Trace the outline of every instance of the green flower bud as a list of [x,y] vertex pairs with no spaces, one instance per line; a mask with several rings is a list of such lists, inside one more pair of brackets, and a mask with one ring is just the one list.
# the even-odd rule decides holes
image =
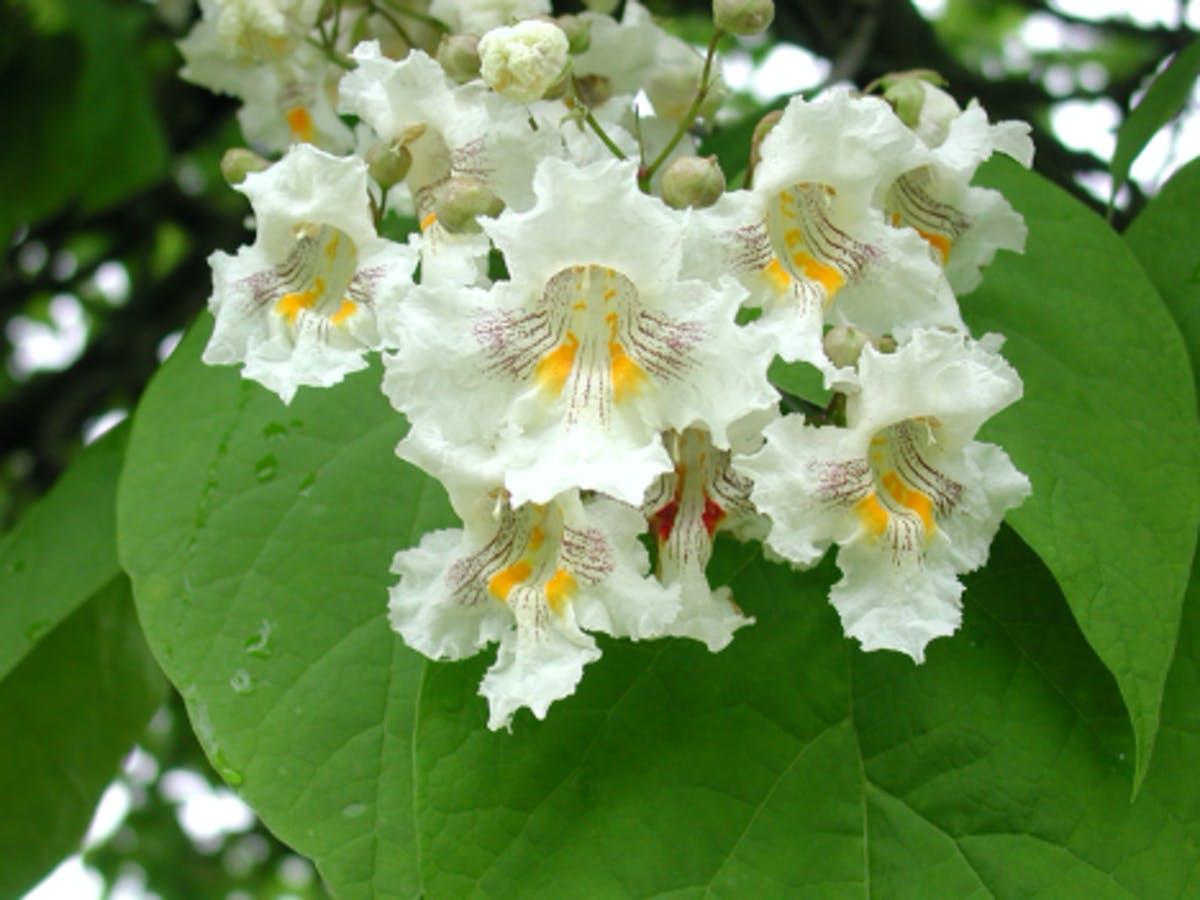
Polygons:
[[713,18],[715,26],[720,30],[733,34],[744,36],[756,35],[764,31],[772,22],[775,11],[773,0],[713,0]]
[[403,180],[410,170],[413,159],[411,152],[401,142],[397,141],[389,144],[376,144],[366,155],[369,175],[386,190]]
[[762,117],[755,127],[752,133],[749,163],[749,168],[752,172],[761,160],[761,146],[764,139],[784,115],[782,110],[773,110]]
[[479,215],[494,217],[503,210],[504,204],[481,180],[467,177],[456,177],[448,180],[434,189],[434,211],[440,224],[452,233],[476,232],[480,230],[476,220]]
[[895,352],[898,346],[896,339],[889,335],[885,335],[871,342],[880,353],[889,354]]
[[220,163],[220,171],[226,182],[232,187],[239,185],[249,173],[264,171],[271,166],[270,162],[249,149],[238,147],[233,147],[225,151]]
[[676,159],[664,169],[661,182],[663,200],[670,206],[677,209],[690,207],[699,208],[711,206],[723,195],[726,186],[725,177],[715,156],[704,157],[686,156]]
[[464,83],[480,76],[481,61],[478,49],[479,37],[468,34],[448,34],[442,38],[437,50],[437,60],[450,78],[459,83]]
[[572,14],[564,14],[553,20],[566,35],[568,40],[569,53],[575,56],[584,52],[590,47],[590,22]]
[[826,355],[832,363],[840,368],[856,365],[863,348],[870,342],[866,333],[852,327],[839,325],[831,327],[825,334],[823,340],[823,347]]

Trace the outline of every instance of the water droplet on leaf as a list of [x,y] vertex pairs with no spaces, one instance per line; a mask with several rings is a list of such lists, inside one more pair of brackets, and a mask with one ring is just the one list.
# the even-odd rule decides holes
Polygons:
[[344,807],[341,812],[343,817],[352,819],[362,816],[367,810],[367,805],[364,803],[353,803]]
[[239,669],[231,677],[229,683],[231,688],[235,693],[243,695],[252,693],[254,689],[254,683],[250,674],[243,669]]
[[255,466],[255,473],[256,477],[259,482],[267,482],[274,478],[278,469],[278,463],[276,459],[273,455],[267,455],[260,459]]

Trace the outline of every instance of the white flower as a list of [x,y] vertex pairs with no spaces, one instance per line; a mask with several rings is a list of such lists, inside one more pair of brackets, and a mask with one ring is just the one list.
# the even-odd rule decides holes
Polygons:
[[861,390],[847,399],[847,428],[806,426],[798,416],[787,416],[767,427],[765,448],[739,465],[754,481],[752,500],[774,522],[767,543],[780,554],[801,566],[816,563],[831,543],[839,544],[838,564],[844,576],[830,592],[847,634],[858,639],[865,649],[898,649],[920,662],[929,639],[954,632],[961,619],[961,585],[955,576],[984,565],[990,543],[1006,510],[1020,503],[1030,491],[1029,483],[1000,448],[972,440],[982,422],[1021,396],[1021,380],[995,351],[995,339],[974,342],[960,335],[934,330],[917,332],[892,355],[865,348],[859,362]]
[[445,471],[489,465],[517,502],[543,502],[571,486],[599,491],[636,505],[653,479],[673,466],[659,439],[660,432],[695,425],[708,429],[716,446],[729,446],[728,426],[752,410],[775,407],[777,396],[764,376],[772,352],[768,341],[733,324],[743,292],[732,279],[704,282],[679,269],[687,216],[638,191],[634,163],[610,161],[579,168],[552,159],[543,161],[533,181],[539,202],[526,213],[507,212],[482,224],[504,256],[512,279],[495,284],[490,291],[434,288],[418,291],[400,311],[401,352],[386,359],[385,392],[413,424],[410,441],[423,443],[425,457],[440,458]]
[[558,26],[541,20],[525,20],[514,26],[494,28],[480,39],[478,47],[483,81],[500,94],[518,103],[531,103],[541,98],[562,76],[568,64],[568,38]]
[[249,174],[239,187],[250,199],[257,219],[257,240],[233,257],[217,251],[210,259],[214,275],[214,292],[209,304],[217,322],[202,359],[208,364],[244,363],[243,376],[264,384],[289,403],[299,385],[328,386],[366,365],[363,353],[380,345],[376,319],[377,309],[408,287],[416,259],[411,248],[378,238],[370,216],[365,163],[356,158],[340,159],[301,143],[265,172]]
[[453,33],[462,33],[482,35],[494,28],[509,25],[517,21],[551,13],[550,0],[433,0],[429,7],[429,13],[447,25]]
[[973,100],[964,111],[945,91],[920,80],[926,98],[914,130],[929,150],[926,161],[900,175],[887,190],[885,205],[894,225],[911,226],[927,241],[945,267],[947,277],[956,291],[962,293],[974,289],[981,280],[980,268],[990,263],[998,249],[1023,250],[1027,231],[1022,218],[997,191],[969,186],[977,167],[998,150],[1027,167],[1032,163],[1033,150],[1028,124],[1016,121],[988,122],[986,112]]
[[465,529],[427,533],[418,547],[396,553],[392,571],[401,577],[390,593],[390,621],[411,647],[434,659],[462,659],[498,640],[500,644],[496,660],[483,679],[479,692],[489,701],[489,729],[507,728],[516,710],[528,707],[538,719],[544,718],[550,704],[573,693],[585,666],[601,654],[588,630],[638,638],[657,636],[678,611],[678,596],[644,575],[649,560],[636,537],[643,521],[634,509],[604,501],[584,505],[576,492],[566,492],[545,504],[511,507],[501,491],[459,505]]
[[751,302],[764,310],[757,326],[774,335],[783,359],[807,361],[833,374],[820,346],[823,324],[849,324],[875,336],[891,333],[902,336],[911,328],[925,326],[963,327],[955,299],[923,241],[912,232],[888,227],[881,210],[883,192],[900,174],[924,160],[926,151],[881,99],[854,97],[836,90],[811,103],[795,97],[762,143],[762,158],[755,172],[753,192],[731,192],[699,217],[715,233],[724,235],[727,262],[752,292]]
[[710,588],[705,571],[712,554],[714,538],[718,530],[729,530],[743,537],[764,535],[764,521],[756,512],[750,498],[752,482],[733,467],[731,451],[716,448],[703,430],[691,428],[666,435],[665,439],[675,468],[657,479],[648,491],[642,507],[648,519],[651,536],[657,544],[656,575],[664,585],[679,585],[681,592],[680,614],[668,627],[668,633],[702,640],[714,653],[728,644],[735,629],[754,622],[735,605],[729,587]]

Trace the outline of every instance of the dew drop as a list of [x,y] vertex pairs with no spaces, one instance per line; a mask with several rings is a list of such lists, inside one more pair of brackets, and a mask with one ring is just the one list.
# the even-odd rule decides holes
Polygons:
[[6,566],[6,570],[10,573],[18,573],[24,570],[26,565],[25,561],[21,559],[17,559],[12,561]]
[[241,695],[245,695],[253,692],[254,688],[254,683],[252,678],[248,672],[243,669],[238,669],[231,677],[229,683],[232,690],[236,693]]
[[263,619],[259,629],[256,633],[246,638],[243,644],[245,652],[252,656],[265,658],[271,656],[270,641],[273,625],[269,620]]
[[274,478],[278,469],[278,463],[276,459],[273,455],[267,455],[258,460],[255,466],[255,473],[256,477],[259,482],[267,482]]
[[315,473],[310,473],[299,484],[298,489],[301,496],[307,497],[313,484],[315,483],[316,475]]
[[38,641],[50,631],[52,623],[48,621],[36,621],[28,625],[24,630],[25,636],[31,641]]
[[296,429],[303,427],[303,421],[298,419],[292,419],[289,424],[291,428]]
[[231,786],[236,788],[243,783],[244,779],[242,773],[232,767],[228,760],[219,749],[214,748],[212,754],[212,759],[214,767],[220,776]]
[[272,422],[267,425],[263,428],[263,436],[269,443],[278,443],[286,437],[287,433],[287,426],[281,423]]
[[342,809],[341,814],[344,818],[352,819],[360,817],[367,811],[367,805],[364,803],[353,803],[346,806]]

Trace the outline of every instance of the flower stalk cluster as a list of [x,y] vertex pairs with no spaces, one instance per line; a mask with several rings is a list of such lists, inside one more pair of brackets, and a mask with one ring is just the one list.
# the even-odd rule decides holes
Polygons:
[[[586,665],[599,657],[595,632],[639,640],[678,635],[720,651],[751,618],[705,572],[718,533],[761,542],[796,567],[813,566],[836,543],[842,576],[830,594],[846,631],[866,649],[898,649],[920,663],[929,640],[955,631],[961,619],[961,574],[982,566],[1001,517],[1030,491],[1001,448],[974,440],[981,423],[1020,397],[1021,380],[1001,356],[998,335],[972,336],[961,319],[957,297],[973,288],[998,249],[1021,250],[1025,225],[1000,194],[970,185],[977,165],[997,150],[1028,164],[1033,150],[1024,123],[991,123],[977,103],[964,108],[926,79],[888,88],[904,105],[838,88],[810,101],[796,97],[753,136],[753,187],[729,191],[716,160],[697,157],[693,129],[722,93],[716,35],[705,53],[666,33],[632,0],[619,21],[595,10],[555,21],[546,0],[480,0],[319,5],[301,0],[207,0],[202,21],[183,43],[186,77],[242,98],[245,135],[258,153],[283,156],[268,166],[237,155],[237,187],[253,204],[258,233],[253,245],[212,256],[214,331],[204,361],[234,365],[289,403],[299,388],[331,386],[381,352],[384,394],[411,425],[396,453],[443,483],[463,528],[433,532],[394,557],[389,621],[411,647],[435,659],[460,659],[498,642],[497,658],[481,683],[492,729],[506,727],[522,707],[543,718],[552,702],[573,693]],[[781,393],[767,376],[774,361],[815,366],[834,398],[823,411]],[[421,226],[401,244],[378,233],[384,209],[411,214]],[[769,20],[770,3],[722,6],[743,28]],[[506,276],[488,277],[498,255]]]

